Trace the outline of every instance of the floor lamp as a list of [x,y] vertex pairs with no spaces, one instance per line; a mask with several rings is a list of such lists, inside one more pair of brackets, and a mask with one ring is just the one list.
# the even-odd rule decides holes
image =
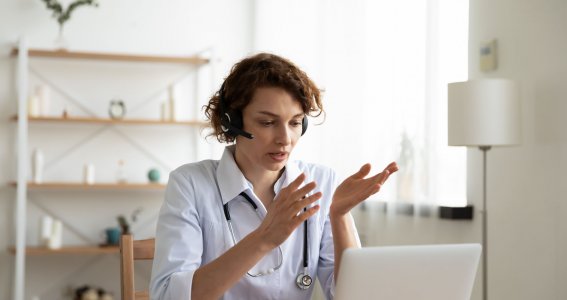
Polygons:
[[463,82],[449,83],[448,88],[448,146],[459,146],[478,147],[483,153],[483,171],[482,236],[483,257],[482,261],[483,281],[483,299],[487,300],[488,290],[487,264],[488,260],[488,237],[487,224],[488,220],[487,207],[487,151],[494,146],[503,146],[516,145],[520,143],[520,108],[518,87],[513,81],[505,79],[480,79]]

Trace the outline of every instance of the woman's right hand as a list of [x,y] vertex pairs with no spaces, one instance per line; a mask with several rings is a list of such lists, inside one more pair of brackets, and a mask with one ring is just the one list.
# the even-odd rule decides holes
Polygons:
[[315,205],[303,212],[303,209],[321,198],[322,193],[318,192],[305,198],[305,196],[316,187],[316,182],[311,182],[299,188],[306,177],[302,172],[293,182],[281,190],[274,200],[265,218],[256,231],[260,236],[263,244],[271,249],[276,247],[283,243],[300,224],[316,213],[319,209],[319,205]]

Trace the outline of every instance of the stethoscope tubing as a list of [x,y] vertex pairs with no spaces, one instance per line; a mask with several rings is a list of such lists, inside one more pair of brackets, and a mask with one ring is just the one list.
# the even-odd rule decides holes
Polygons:
[[[304,290],[310,288],[312,283],[312,279],[308,272],[308,223],[306,219],[304,222],[303,257],[303,273],[301,273],[297,276],[296,281],[298,287]],[[222,204],[224,214],[227,222],[233,245],[236,245],[236,240],[229,210],[227,201],[227,203]],[[266,273],[261,272],[257,274],[252,274],[248,271],[246,275],[253,277],[258,277],[270,274],[279,269],[280,269],[283,263],[283,253],[280,246],[278,246],[279,262],[275,268],[272,268]],[[251,205],[260,219],[262,218],[258,210],[258,207],[254,202],[245,192],[241,192],[239,195],[245,198],[247,202]],[[218,192],[221,197],[221,204],[222,202],[222,194],[216,176],[214,177]],[[305,213],[307,208],[303,208]],[[304,283],[306,278],[308,283]]]
[[[279,255],[278,260],[278,264],[275,268],[271,268],[266,272],[261,272],[257,274],[252,274],[249,272],[246,274],[252,277],[258,277],[273,273],[275,271],[281,268],[283,261],[283,253],[280,246],[278,246],[278,253]],[[228,225],[231,236],[232,242],[233,240],[233,245],[236,245],[236,240],[232,223],[228,206],[228,202],[223,205],[223,208]],[[255,211],[258,217],[262,219],[257,206],[249,196],[242,192],[240,195],[245,198]]]

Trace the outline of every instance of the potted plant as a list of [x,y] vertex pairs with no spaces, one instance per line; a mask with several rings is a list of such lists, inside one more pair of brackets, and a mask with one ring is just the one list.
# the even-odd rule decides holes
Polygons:
[[131,215],[131,223],[128,221],[128,219],[123,215],[121,215],[117,216],[117,220],[121,229],[121,233],[124,235],[125,234],[132,234],[131,229],[131,224],[132,222],[133,223],[137,221],[137,219],[138,215],[142,212],[142,208],[138,208],[133,211]]
[[58,47],[62,49],[66,47],[66,44],[63,37],[63,29],[65,24],[70,18],[73,11],[77,8],[81,6],[93,6],[98,7],[98,3],[97,0],[76,0],[72,2],[64,9],[62,4],[56,0],[42,0],[45,4],[47,8],[52,11],[52,17],[56,19],[59,25],[59,33],[58,37],[56,41]]

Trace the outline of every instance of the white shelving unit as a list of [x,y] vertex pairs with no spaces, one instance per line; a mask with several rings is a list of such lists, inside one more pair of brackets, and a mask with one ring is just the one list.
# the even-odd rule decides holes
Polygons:
[[211,68],[211,79],[214,78],[214,67],[209,59],[197,56],[180,57],[103,53],[60,51],[29,49],[24,37],[11,54],[17,58],[17,84],[16,88],[18,105],[17,114],[12,117],[12,121],[17,122],[17,179],[9,184],[17,189],[15,222],[16,226],[15,245],[7,250],[15,255],[15,265],[13,285],[13,300],[24,300],[25,282],[26,256],[31,255],[41,256],[58,254],[63,255],[75,254],[80,255],[89,255],[112,254],[119,252],[116,247],[80,246],[69,246],[56,250],[50,250],[40,247],[27,247],[26,242],[26,234],[28,190],[41,191],[49,190],[64,191],[68,190],[93,191],[99,190],[112,191],[161,191],[165,188],[165,184],[127,183],[115,183],[111,182],[89,185],[78,182],[47,182],[39,184],[28,182],[28,176],[29,164],[27,155],[28,151],[28,126],[29,122],[38,123],[75,124],[80,123],[84,124],[128,126],[188,126],[199,128],[207,125],[201,121],[194,120],[176,121],[165,121],[140,118],[119,120],[95,117],[63,117],[28,117],[29,69],[29,57],[36,57],[69,60],[73,59],[130,62],[186,64],[195,67],[209,64]]

